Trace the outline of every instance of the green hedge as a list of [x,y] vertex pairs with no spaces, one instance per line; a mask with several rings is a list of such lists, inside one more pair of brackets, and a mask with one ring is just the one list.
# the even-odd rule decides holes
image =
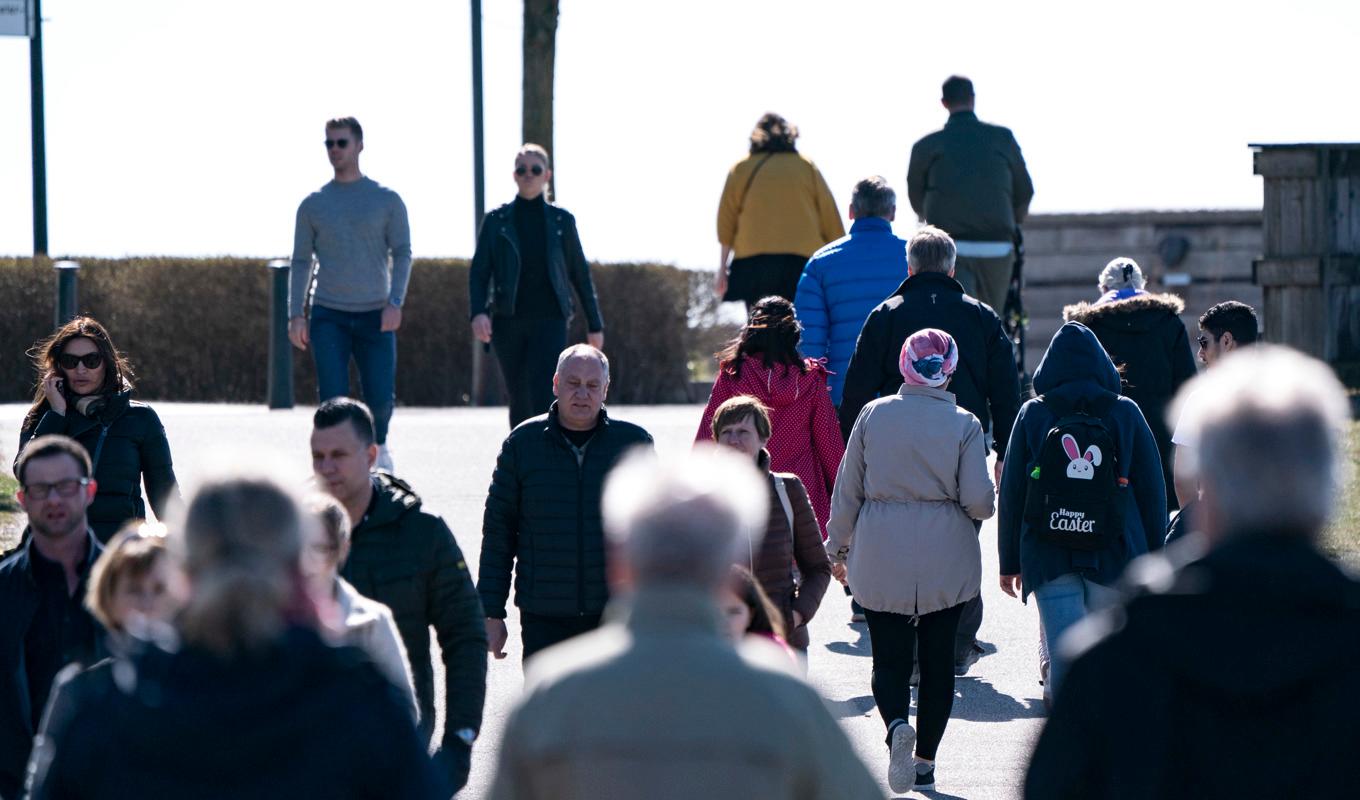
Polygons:
[[[147,257],[122,259],[80,258],[79,309],[102,321],[133,364],[140,398],[158,400],[264,403],[266,396],[268,332],[269,276],[264,261],[256,259]],[[689,366],[692,348],[705,336],[690,329],[696,276],[675,267],[651,264],[594,265],[593,273],[606,324],[606,348],[612,368],[611,400],[620,404],[689,402]],[[434,406],[466,404],[471,391],[472,340],[468,321],[466,259],[416,259],[399,339],[397,395],[399,405]],[[0,318],[0,397],[9,402],[29,400],[36,378],[26,351],[52,330],[55,278],[50,259],[0,258],[0,297],[6,298],[6,311]],[[311,354],[292,351],[296,400],[307,404],[316,396]],[[573,328],[573,341],[585,340],[580,318]]]

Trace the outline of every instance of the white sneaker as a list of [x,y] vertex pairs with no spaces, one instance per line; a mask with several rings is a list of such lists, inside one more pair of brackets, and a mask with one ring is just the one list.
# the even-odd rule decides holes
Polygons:
[[379,450],[374,469],[384,471],[390,474],[394,472],[393,460],[387,444],[379,445]]
[[895,720],[890,739],[890,760],[888,770],[888,781],[892,792],[900,794],[910,791],[915,787],[916,777],[915,761],[913,753],[916,735],[913,727],[906,720]]

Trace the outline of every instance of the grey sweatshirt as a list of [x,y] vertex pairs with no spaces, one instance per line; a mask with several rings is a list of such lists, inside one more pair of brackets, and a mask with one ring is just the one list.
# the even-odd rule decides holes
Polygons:
[[406,209],[398,194],[366,177],[346,184],[333,180],[303,200],[297,212],[291,276],[290,316],[302,316],[312,277],[312,257],[315,253],[319,263],[312,299],[313,304],[341,311],[357,312],[377,310],[389,303],[399,307],[403,304],[411,267],[410,233]]

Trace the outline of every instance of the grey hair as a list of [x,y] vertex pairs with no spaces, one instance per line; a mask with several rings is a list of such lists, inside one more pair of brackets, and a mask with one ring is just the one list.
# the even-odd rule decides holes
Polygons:
[[746,563],[763,536],[769,513],[768,487],[749,458],[709,444],[699,444],[691,451],[667,459],[658,458],[650,450],[636,450],[621,461],[606,479],[602,504],[604,526],[609,539],[619,547],[640,586],[668,585],[711,589],[723,584],[733,563]]
[[1197,440],[1193,467],[1214,508],[1220,534],[1287,533],[1314,536],[1326,526],[1350,468],[1345,461],[1345,432],[1351,416],[1346,392],[1331,369],[1322,362],[1291,349],[1271,344],[1233,351],[1222,362],[1185,385],[1177,397],[1173,419],[1182,414],[1192,440]]
[[896,195],[885,177],[874,175],[861,180],[855,185],[850,204],[857,218],[879,217],[886,218],[896,209]]
[[560,374],[563,366],[567,361],[573,358],[592,358],[598,361],[602,367],[604,375],[604,381],[608,383],[610,370],[609,361],[606,355],[600,350],[588,344],[574,344],[563,350],[559,356],[554,374]]
[[913,235],[907,246],[907,258],[910,273],[935,272],[948,274],[954,269],[957,252],[955,243],[948,233],[934,226],[925,225]]
[[1130,288],[1141,290],[1146,286],[1146,279],[1140,267],[1133,259],[1125,257],[1119,257],[1110,261],[1102,270],[1099,277],[1098,285],[1102,292]]

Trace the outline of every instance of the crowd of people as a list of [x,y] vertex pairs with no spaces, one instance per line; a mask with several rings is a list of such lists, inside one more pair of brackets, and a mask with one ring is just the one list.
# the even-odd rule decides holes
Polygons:
[[[132,370],[100,322],[81,316],[34,348],[37,385],[13,467],[28,528],[0,567],[0,798],[229,797],[445,797],[465,786],[482,726],[489,657],[507,657],[509,602],[517,606],[525,685],[499,741],[492,797],[882,797],[882,789],[805,677],[812,620],[833,579],[844,585],[872,645],[871,691],[884,728],[886,782],[893,792],[933,791],[959,677],[979,659],[983,581],[1039,606],[1039,674],[1049,715],[1023,786],[1026,797],[1239,796],[1264,785],[1270,765],[1288,765],[1290,788],[1308,796],[1343,796],[1357,781],[1354,677],[1360,664],[1360,585],[1317,550],[1344,474],[1346,392],[1325,364],[1257,341],[1260,325],[1251,307],[1228,300],[1199,318],[1199,377],[1178,297],[1148,293],[1140,266],[1122,256],[1095,270],[1099,299],[1067,309],[1024,398],[1012,348],[997,313],[1033,188],[1011,132],[976,120],[971,82],[954,76],[942,87],[949,123],[914,147],[906,185],[923,226],[907,241],[892,235],[896,193],[877,175],[855,184],[846,235],[824,179],[796,149],[797,129],[775,114],[762,117],[724,189],[717,222],[723,257],[714,289],[749,306],[746,324],[725,350],[690,453],[659,458],[650,432],[607,411],[610,366],[587,262],[571,215],[548,201],[549,154],[528,144],[515,157],[516,200],[488,214],[472,265],[469,322],[506,374],[512,424],[489,477],[476,578],[449,527],[398,474],[387,446],[397,339],[411,256],[401,199],[358,172],[363,130],[351,117],[327,123],[326,147],[337,177],[298,209],[290,336],[314,352],[320,395],[310,434],[313,476],[305,487],[245,472],[209,479],[182,500],[164,428],[150,406],[132,399]],[[984,576],[979,531],[996,517],[999,573]],[[568,345],[566,324],[580,304],[588,342]],[[348,396],[350,360],[358,364],[365,403]],[[434,690],[433,629],[445,687]]]

